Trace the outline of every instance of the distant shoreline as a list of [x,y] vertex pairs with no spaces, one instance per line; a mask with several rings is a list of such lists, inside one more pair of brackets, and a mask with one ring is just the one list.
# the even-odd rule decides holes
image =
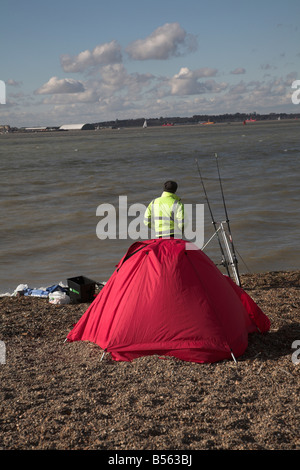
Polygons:
[[241,127],[254,127],[258,125],[260,126],[270,124],[278,123],[278,125],[285,123],[286,124],[296,122],[300,122],[300,119],[289,119],[279,120],[275,119],[273,120],[258,120],[254,122],[248,122],[245,124],[242,122],[215,122],[210,125],[206,125],[202,123],[193,123],[181,124],[179,123],[172,126],[167,126],[159,125],[149,126],[145,129],[139,126],[124,126],[116,128],[112,127],[103,127],[99,129],[83,129],[85,130],[76,129],[64,130],[64,131],[56,129],[54,130],[50,130],[46,129],[42,130],[36,129],[31,128],[30,130],[25,129],[21,129],[5,132],[0,132],[0,136],[2,135],[15,134],[13,135],[44,134],[60,134],[79,133],[86,132],[84,133],[105,132],[110,132],[122,130],[141,130],[145,132],[152,129],[157,129],[192,128],[190,127],[197,128],[224,127],[228,126]]
[[[71,127],[67,129],[61,129],[62,126],[41,126],[15,127],[7,125],[0,125],[0,134],[17,133],[32,133],[67,132],[79,130],[97,131],[127,129],[135,129],[144,128],[144,122],[147,121],[147,126],[144,130],[146,131],[149,128],[155,128],[192,127],[200,127],[210,125],[244,125],[248,125],[277,122],[282,123],[294,122],[300,120],[300,114],[274,113],[267,115],[236,113],[237,114],[215,115],[210,116],[206,115],[196,115],[192,117],[184,117],[148,118],[129,119],[110,121],[106,121],[94,123],[78,124],[73,124],[74,128]],[[84,129],[78,127],[78,126],[86,127]]]

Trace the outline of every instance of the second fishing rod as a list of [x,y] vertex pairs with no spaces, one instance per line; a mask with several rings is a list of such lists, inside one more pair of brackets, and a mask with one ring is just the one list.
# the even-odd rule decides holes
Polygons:
[[217,227],[217,224],[214,218],[213,214],[209,201],[204,183],[200,169],[197,158],[195,159],[202,186],[204,193],[204,194],[209,210],[213,226],[214,226],[215,233],[217,237],[222,257],[222,263],[221,263],[226,269],[228,275],[230,278],[230,271],[229,273],[228,263],[226,259],[225,254],[219,235],[219,231]]
[[[234,276],[236,283],[241,286],[241,282],[238,270],[237,263],[238,263],[233,242],[229,220],[222,183],[218,161],[218,156],[215,152],[215,158],[217,166],[218,175],[219,183],[221,191],[223,204],[226,220],[226,222],[229,234],[229,238],[231,250],[229,246],[224,228],[223,223],[219,223],[219,227],[218,227],[213,215],[210,203],[209,202],[206,190],[200,169],[197,158],[196,161],[197,167],[204,193],[206,199],[210,214],[211,218],[218,241],[222,257],[222,264],[226,269],[228,275],[230,278],[229,266],[231,266]],[[219,235],[219,231],[221,231],[226,248],[227,253],[230,261],[227,261],[221,240]]]

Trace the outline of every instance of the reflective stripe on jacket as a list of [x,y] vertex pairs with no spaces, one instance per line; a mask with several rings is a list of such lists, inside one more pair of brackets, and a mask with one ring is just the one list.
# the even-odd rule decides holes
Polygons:
[[163,236],[182,235],[184,224],[184,207],[179,197],[172,193],[164,191],[160,197],[153,200],[148,206],[145,213],[144,220],[145,225],[155,230],[156,236]]

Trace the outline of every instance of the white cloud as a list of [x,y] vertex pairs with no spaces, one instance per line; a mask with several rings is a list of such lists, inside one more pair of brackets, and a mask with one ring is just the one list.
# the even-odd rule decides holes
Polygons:
[[43,104],[52,105],[61,105],[65,104],[74,105],[78,103],[85,103],[89,104],[97,102],[98,98],[98,95],[96,91],[91,88],[80,93],[58,94],[52,94],[51,96],[47,96],[43,101]]
[[110,42],[98,45],[91,51],[90,50],[86,50],[73,57],[69,55],[62,55],[60,59],[63,70],[68,73],[72,72],[83,72],[88,68],[97,66],[102,65],[113,64],[122,62],[121,46],[114,40]]
[[102,67],[100,71],[101,79],[99,82],[101,95],[103,94],[107,95],[118,92],[131,92],[131,94],[136,94],[147,87],[155,78],[153,75],[148,73],[142,74],[137,73],[129,74],[123,64],[115,64],[113,65],[109,65]]
[[244,83],[244,81],[242,81],[230,87],[229,92],[230,94],[235,95],[248,93],[248,91],[249,83],[247,88],[247,84]]
[[286,77],[284,80],[284,84],[289,87],[291,87],[292,84],[295,79],[296,81],[298,74],[297,76],[297,72],[290,72]]
[[243,81],[229,88],[227,93],[222,95],[218,100],[218,103],[222,112],[226,111],[230,112],[230,109],[237,110],[240,112],[249,112],[249,110],[256,110],[259,112],[266,112],[266,110],[274,110],[278,109],[282,106],[288,106],[291,101],[291,93],[289,87],[287,87],[287,77],[285,78],[275,78],[268,81],[253,81],[246,83]]
[[219,84],[214,80],[198,81],[202,78],[205,78],[215,76],[218,70],[214,69],[208,68],[203,68],[193,71],[185,67],[183,67],[169,82],[171,89],[171,94],[181,96],[186,95],[190,95],[206,93],[217,93],[227,88],[227,83],[223,82]]
[[[59,92],[66,80],[58,80],[55,76],[51,79],[36,92],[36,94],[50,95],[43,100],[43,104],[50,105],[76,105],[82,103],[93,104],[102,103],[123,103],[127,101],[132,103],[143,99],[142,93],[145,92],[156,78],[150,74],[128,73],[123,64],[114,64],[101,67],[99,71],[100,78],[95,78],[82,82],[78,82],[81,88],[76,92],[74,87],[74,93],[70,93]],[[76,83],[75,79],[70,81]],[[110,105],[106,104],[107,108]]]
[[23,83],[22,81],[17,81],[13,79],[9,79],[6,81],[6,85],[10,86],[17,87],[21,86]]
[[131,43],[126,49],[126,51],[132,59],[137,60],[150,60],[148,59],[164,60],[174,56],[182,55],[183,51],[190,52],[196,49],[197,45],[196,37],[187,33],[178,23],[166,23],[166,24],[156,29],[154,32],[144,39],[139,39]]
[[115,64],[111,65],[107,65],[101,68],[102,83],[107,89],[111,91],[118,90],[125,86],[128,78],[128,74],[125,68],[122,64]]
[[238,68],[237,68],[230,72],[232,74],[236,75],[241,74],[245,74],[246,72],[246,70],[244,68],[240,67]]
[[82,82],[72,79],[64,78],[66,79],[59,79],[56,77],[51,77],[48,82],[43,85],[37,90],[36,89],[35,94],[56,94],[75,93],[79,93],[84,91],[84,87]]

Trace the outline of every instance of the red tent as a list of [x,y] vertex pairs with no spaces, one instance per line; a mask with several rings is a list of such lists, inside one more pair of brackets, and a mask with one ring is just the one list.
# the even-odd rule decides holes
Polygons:
[[173,356],[182,360],[196,362],[213,362],[242,355],[248,346],[248,333],[257,331],[264,332],[269,331],[270,323],[266,316],[248,295],[228,277],[223,275],[210,259],[200,250],[186,241],[179,239],[157,239],[134,243],[121,260],[112,276],[85,313],[67,337],[67,341],[90,341],[97,344],[104,350],[110,353],[113,359],[119,361],[129,361],[140,356],[155,355]]

